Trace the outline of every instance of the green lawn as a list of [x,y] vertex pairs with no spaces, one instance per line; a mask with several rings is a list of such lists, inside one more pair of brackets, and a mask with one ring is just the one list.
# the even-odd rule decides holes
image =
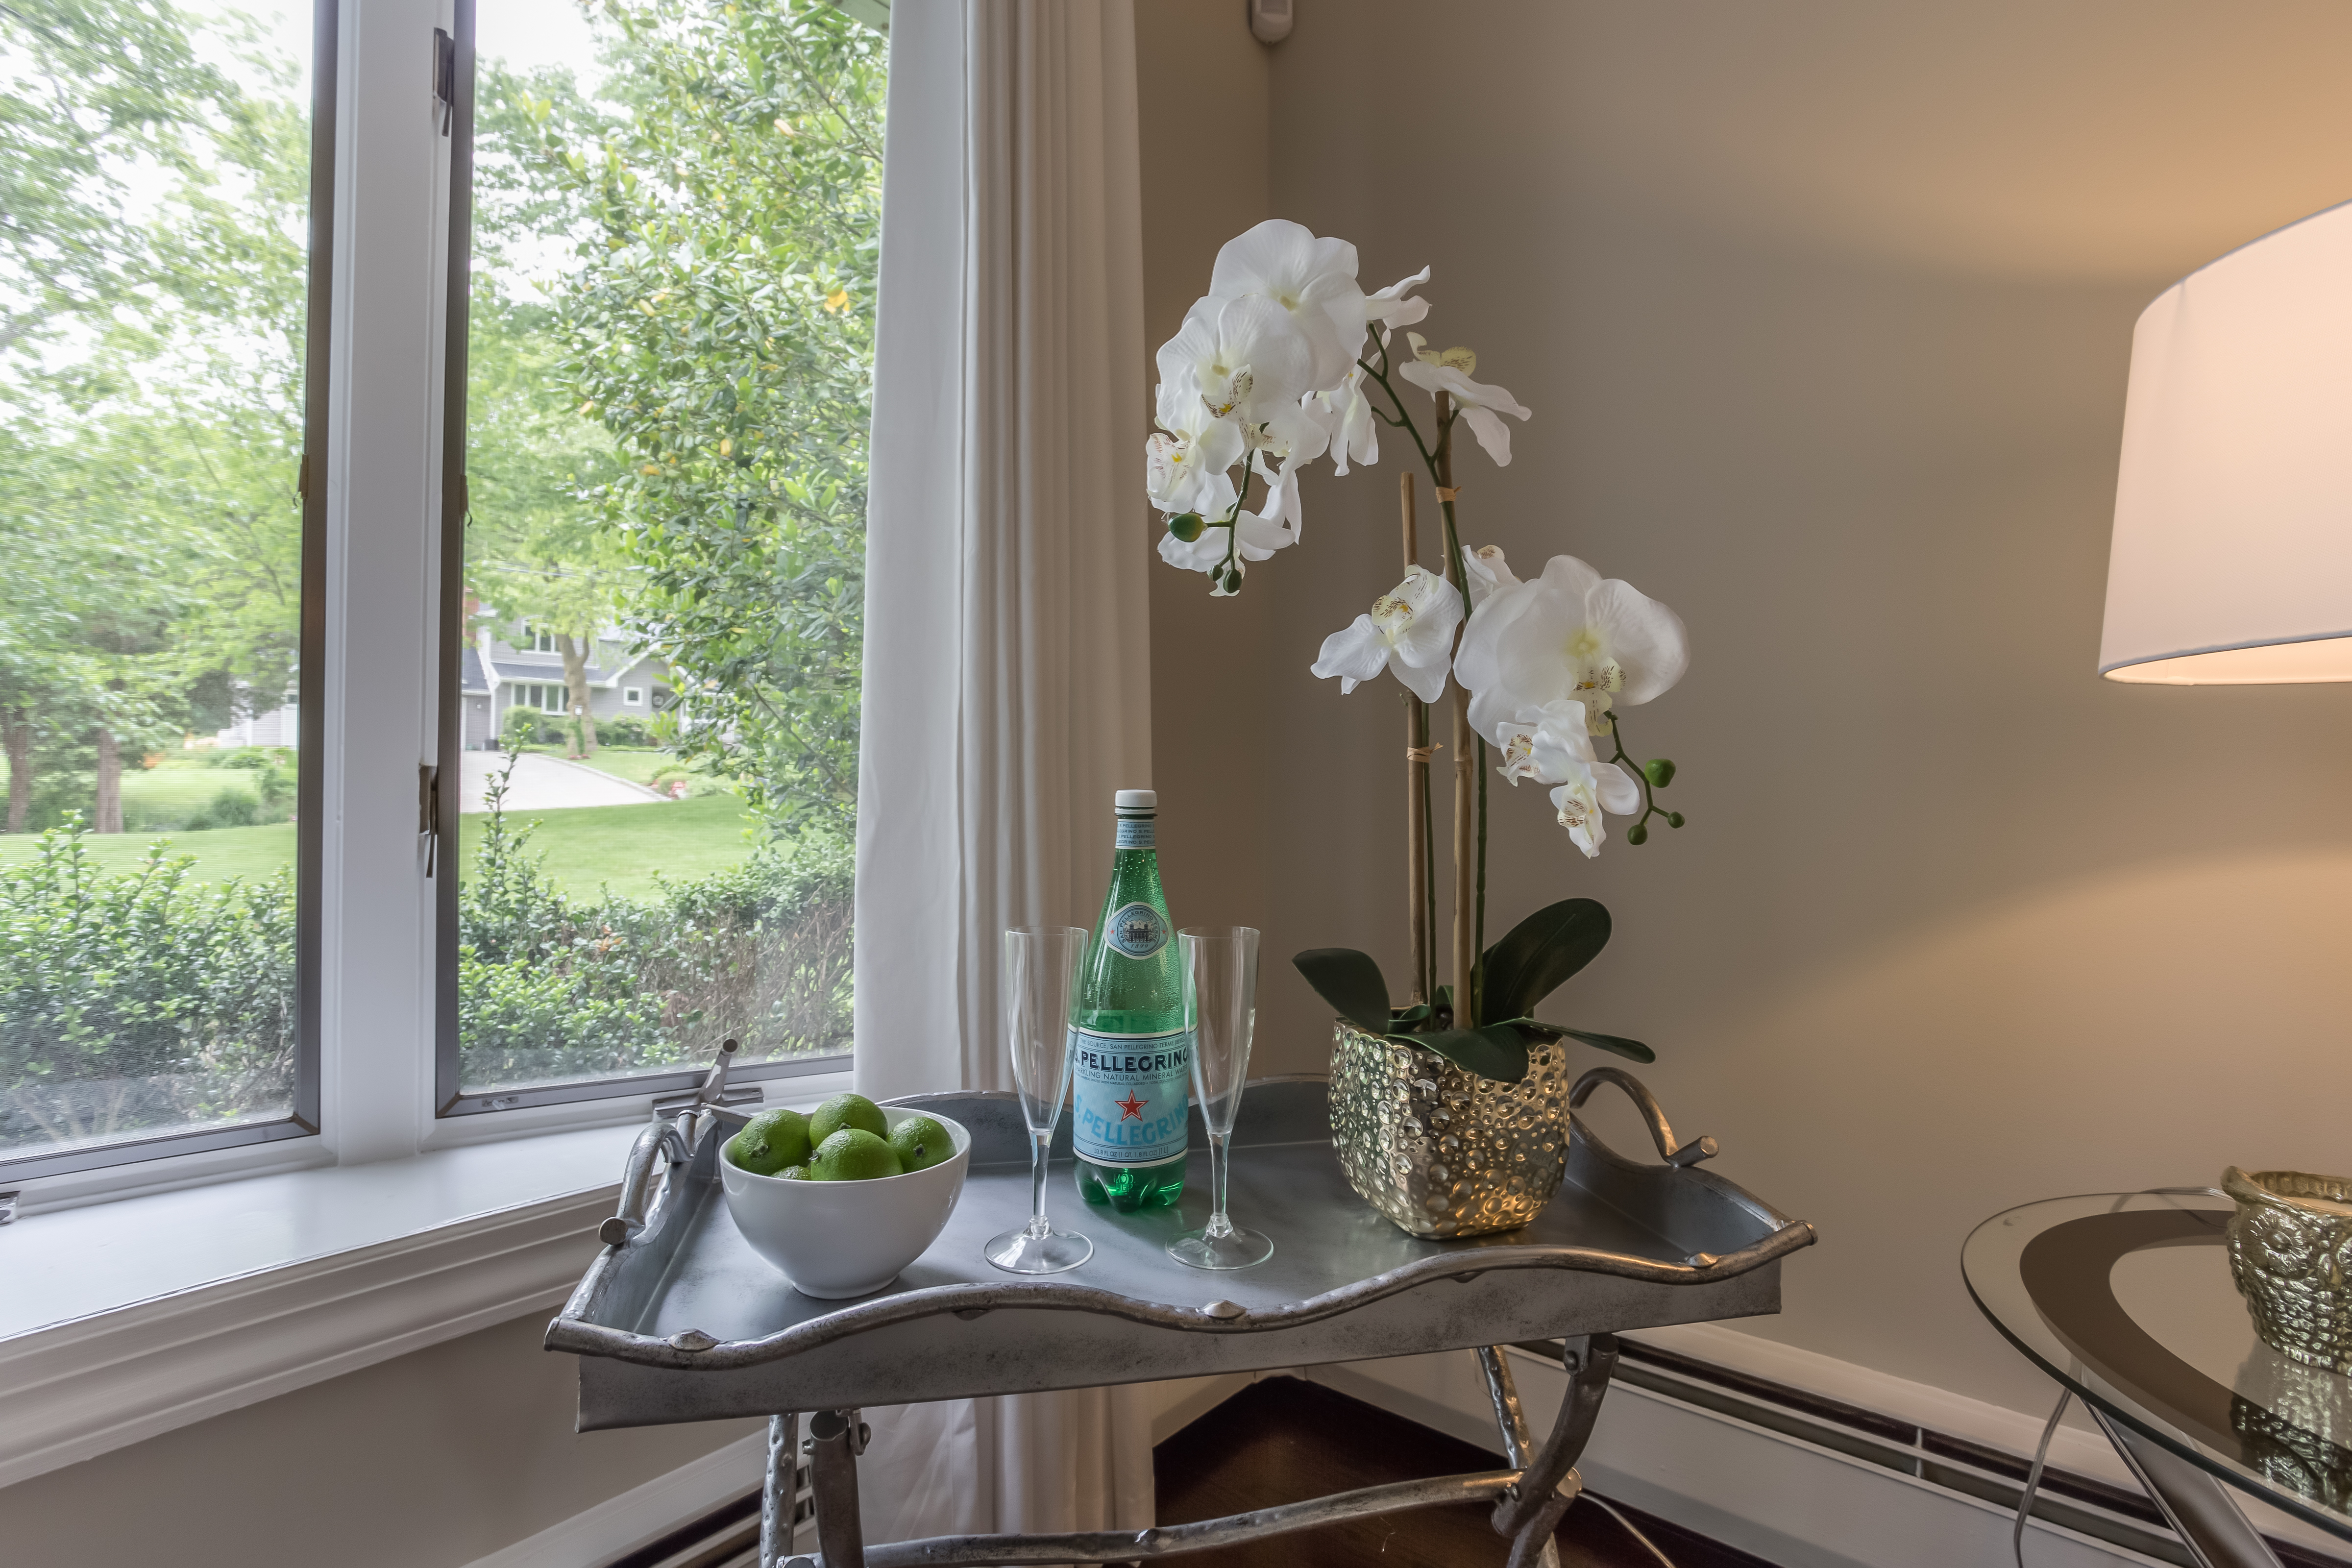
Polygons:
[[[187,854],[198,857],[198,880],[260,879],[294,861],[295,828],[291,822],[270,826],[164,835],[128,832],[119,835],[89,835],[82,839],[88,860],[101,871],[127,870],[144,859],[148,845],[162,837],[169,845],[173,855]],[[40,838],[36,834],[0,835],[0,866],[10,866],[33,859]]]
[[[675,880],[698,878],[741,862],[752,846],[742,831],[751,825],[736,797],[715,794],[676,803],[509,813],[509,826],[538,823],[529,841],[556,881],[569,891],[587,896],[604,881],[618,894],[643,898],[653,893],[656,870]],[[195,856],[199,880],[257,879],[292,861],[295,842],[293,824],[169,835],[171,853]],[[91,862],[103,870],[125,870],[140,863],[153,835],[89,836],[83,840]],[[30,834],[0,837],[0,867],[31,859],[38,839]],[[469,814],[460,819],[461,875],[471,874],[471,849],[484,818]]]
[[[743,835],[751,823],[738,798],[725,794],[698,796],[681,802],[508,813],[509,827],[537,822],[528,843],[542,856],[550,874],[569,891],[589,895],[604,881],[617,894],[641,898],[653,893],[656,870],[673,881],[696,879],[740,863],[750,853],[753,841]],[[460,840],[466,851],[466,871],[470,875],[472,845],[486,817],[470,814],[461,819]]]

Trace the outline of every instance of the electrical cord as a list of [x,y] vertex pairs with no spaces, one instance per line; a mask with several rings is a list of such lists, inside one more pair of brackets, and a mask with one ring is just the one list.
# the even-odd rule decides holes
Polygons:
[[1596,1504],[1616,1521],[1624,1531],[1651,1553],[1664,1568],[1676,1568],[1671,1559],[1620,1510],[1606,1500],[1589,1492],[1582,1495],[1585,1500]]

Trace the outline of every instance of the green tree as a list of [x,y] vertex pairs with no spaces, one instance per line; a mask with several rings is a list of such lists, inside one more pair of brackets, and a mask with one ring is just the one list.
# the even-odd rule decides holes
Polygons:
[[681,698],[668,743],[743,780],[752,801],[778,823],[845,826],[854,813],[862,630],[866,439],[870,421],[873,311],[879,215],[885,41],[818,0],[761,5],[602,0],[592,11],[606,26],[614,112],[583,102],[567,80],[507,82],[481,121],[491,181],[510,177],[541,233],[563,236],[574,250],[572,270],[551,284],[570,392],[611,436],[618,464],[578,496],[616,535],[626,567],[626,625],[642,645],[669,660]]
[[[194,721],[219,727],[233,701],[274,708],[289,682],[299,626],[299,515],[292,494],[299,451],[309,128],[292,62],[249,59],[252,91],[201,60],[194,25],[171,5],[126,0],[22,0],[0,9],[0,71],[18,91],[0,96],[0,391],[8,411],[0,439],[10,483],[0,496],[0,564],[13,588],[0,610],[0,721],[10,765],[9,830],[30,826],[43,774],[89,776],[84,805],[99,831],[120,831],[121,759],[168,742]],[[230,47],[253,48],[251,26],[232,16],[218,24]]]

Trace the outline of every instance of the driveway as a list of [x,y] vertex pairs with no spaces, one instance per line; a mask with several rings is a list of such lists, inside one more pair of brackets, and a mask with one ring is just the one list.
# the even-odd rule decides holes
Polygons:
[[[653,790],[581,764],[543,753],[526,752],[520,755],[509,782],[503,809],[524,812],[576,807],[648,804],[667,799]],[[468,751],[460,753],[462,812],[486,813],[485,793],[494,774],[505,765],[503,753]]]

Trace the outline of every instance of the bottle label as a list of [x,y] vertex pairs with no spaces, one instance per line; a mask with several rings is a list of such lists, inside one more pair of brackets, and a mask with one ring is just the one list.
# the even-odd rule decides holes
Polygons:
[[1192,1046],[1189,1030],[1150,1036],[1108,1035],[1073,1027],[1074,1147],[1080,1157],[1106,1166],[1141,1166],[1173,1159],[1184,1153],[1187,1144],[1187,1107]]
[[1108,920],[1105,940],[1111,948],[1132,960],[1149,959],[1163,950],[1170,937],[1167,919],[1150,904],[1137,900],[1116,910]]
[[1156,848],[1156,820],[1151,817],[1119,817],[1117,822],[1116,848]]

